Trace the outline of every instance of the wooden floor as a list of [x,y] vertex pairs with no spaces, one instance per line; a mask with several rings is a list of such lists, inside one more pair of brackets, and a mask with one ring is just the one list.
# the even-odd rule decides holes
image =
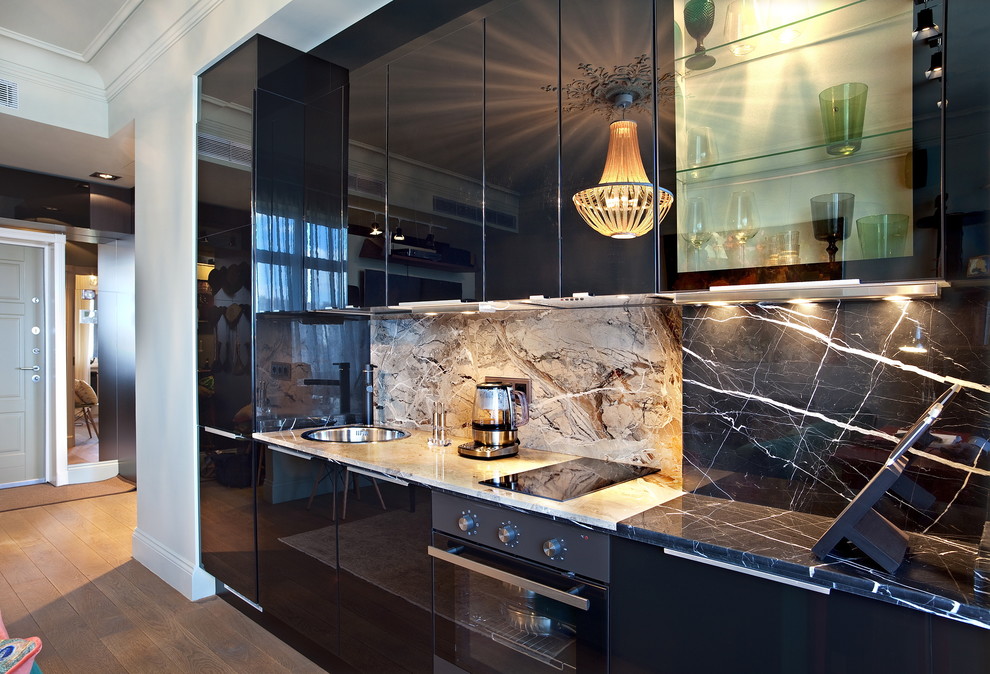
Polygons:
[[136,493],[130,493],[0,513],[0,612],[11,636],[39,636],[44,644],[37,661],[45,674],[181,672],[324,672],[219,598],[190,602],[129,556],[136,519]]

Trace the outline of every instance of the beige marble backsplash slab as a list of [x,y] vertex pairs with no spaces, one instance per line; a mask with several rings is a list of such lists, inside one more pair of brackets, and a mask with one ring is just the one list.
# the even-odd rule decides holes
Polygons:
[[435,401],[444,405],[455,444],[470,439],[470,425],[475,386],[487,376],[527,377],[531,380],[530,423],[519,428],[520,443],[531,448],[626,462],[654,464],[678,488],[681,482],[682,426],[681,314],[679,308],[650,306],[595,309],[520,311],[481,315],[445,314],[371,320],[371,355],[377,371],[379,419],[428,431]]

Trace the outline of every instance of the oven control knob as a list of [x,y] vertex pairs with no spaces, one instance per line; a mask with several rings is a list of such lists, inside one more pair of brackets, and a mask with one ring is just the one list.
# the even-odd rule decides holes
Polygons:
[[458,528],[463,532],[469,533],[473,531],[477,528],[477,521],[474,515],[470,513],[463,513],[458,520],[457,523]]
[[517,528],[511,524],[504,524],[498,528],[497,533],[498,539],[505,544],[513,544],[516,540],[518,536]]
[[565,550],[563,541],[556,539],[551,539],[544,542],[542,548],[545,555],[552,559],[558,559],[562,558],[563,553]]

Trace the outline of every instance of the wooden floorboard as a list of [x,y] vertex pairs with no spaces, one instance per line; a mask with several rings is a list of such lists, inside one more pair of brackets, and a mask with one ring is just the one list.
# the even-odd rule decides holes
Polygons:
[[0,611],[11,636],[38,636],[44,645],[37,661],[45,674],[184,672],[235,674],[246,671],[275,674],[324,671],[217,597],[191,602],[130,557],[131,539],[136,522],[136,492],[0,513]]

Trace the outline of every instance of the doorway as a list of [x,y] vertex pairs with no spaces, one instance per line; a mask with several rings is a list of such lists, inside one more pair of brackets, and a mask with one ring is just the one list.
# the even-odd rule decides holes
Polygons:
[[69,393],[70,425],[67,436],[68,451],[67,458],[70,467],[99,462],[110,458],[110,453],[100,446],[99,326],[98,298],[99,294],[98,261],[98,244],[68,241],[66,247],[66,296],[67,356],[70,366],[71,389]]
[[49,481],[59,485],[58,457],[65,454],[65,379],[58,374],[65,368],[64,344],[64,299],[55,280],[64,274],[64,256],[65,236],[58,234],[0,229],[0,487],[10,487]]

